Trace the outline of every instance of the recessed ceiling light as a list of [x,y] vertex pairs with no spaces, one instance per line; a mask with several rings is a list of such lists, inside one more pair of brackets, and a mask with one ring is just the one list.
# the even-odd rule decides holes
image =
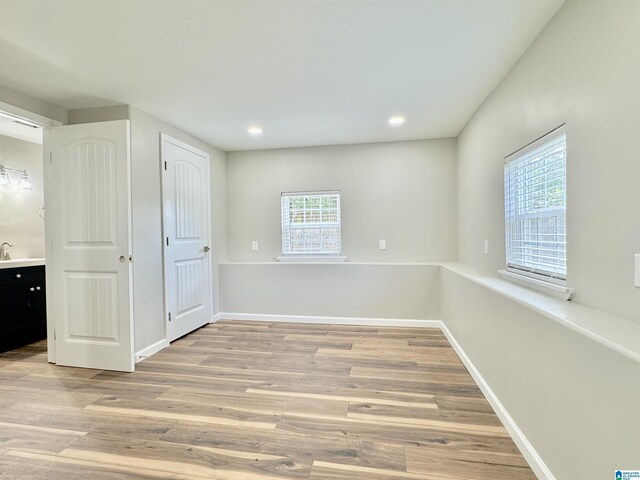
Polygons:
[[389,118],[388,122],[390,126],[399,126],[405,123],[405,118],[401,116],[393,116]]
[[253,136],[257,136],[262,135],[263,131],[262,127],[256,126],[252,126],[247,129],[248,134]]

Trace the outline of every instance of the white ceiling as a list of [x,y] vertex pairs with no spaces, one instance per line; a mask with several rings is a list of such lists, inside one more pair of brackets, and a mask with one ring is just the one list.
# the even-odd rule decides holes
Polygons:
[[[80,108],[124,103],[134,105],[222,149],[231,150],[388,141],[456,136],[477,108],[518,59],[565,0],[48,0],[0,0],[0,84],[65,108]],[[406,117],[405,125],[395,128],[388,127],[387,118],[395,113]],[[246,135],[250,125],[262,125],[265,133],[257,139]]]

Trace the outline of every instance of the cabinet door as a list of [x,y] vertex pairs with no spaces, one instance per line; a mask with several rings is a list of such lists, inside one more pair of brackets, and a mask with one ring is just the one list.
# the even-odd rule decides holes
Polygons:
[[28,308],[29,300],[29,291],[25,285],[11,285],[0,288],[0,311],[2,311],[2,331],[0,337],[0,349],[5,350],[17,347],[29,342],[32,336],[33,324],[32,318]]
[[43,277],[42,280],[29,287],[27,295],[27,302],[28,316],[32,333],[32,340],[35,341],[45,339],[47,331],[46,326],[46,299],[44,279]]

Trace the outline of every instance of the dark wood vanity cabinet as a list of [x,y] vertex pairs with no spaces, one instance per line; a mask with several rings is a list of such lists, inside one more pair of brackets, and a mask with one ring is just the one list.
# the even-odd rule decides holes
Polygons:
[[0,352],[19,347],[46,338],[46,309],[45,266],[24,267],[0,269]]

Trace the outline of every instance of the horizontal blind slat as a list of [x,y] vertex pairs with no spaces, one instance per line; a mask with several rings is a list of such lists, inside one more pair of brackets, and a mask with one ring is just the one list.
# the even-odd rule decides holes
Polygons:
[[505,223],[507,263],[523,269],[553,275],[566,275],[566,136],[562,129],[554,131],[546,140],[542,138],[527,148],[510,156],[505,159]]
[[281,194],[282,246],[283,255],[309,254],[328,255],[341,254],[340,215],[340,196],[339,191],[324,191],[322,192],[289,192]]

